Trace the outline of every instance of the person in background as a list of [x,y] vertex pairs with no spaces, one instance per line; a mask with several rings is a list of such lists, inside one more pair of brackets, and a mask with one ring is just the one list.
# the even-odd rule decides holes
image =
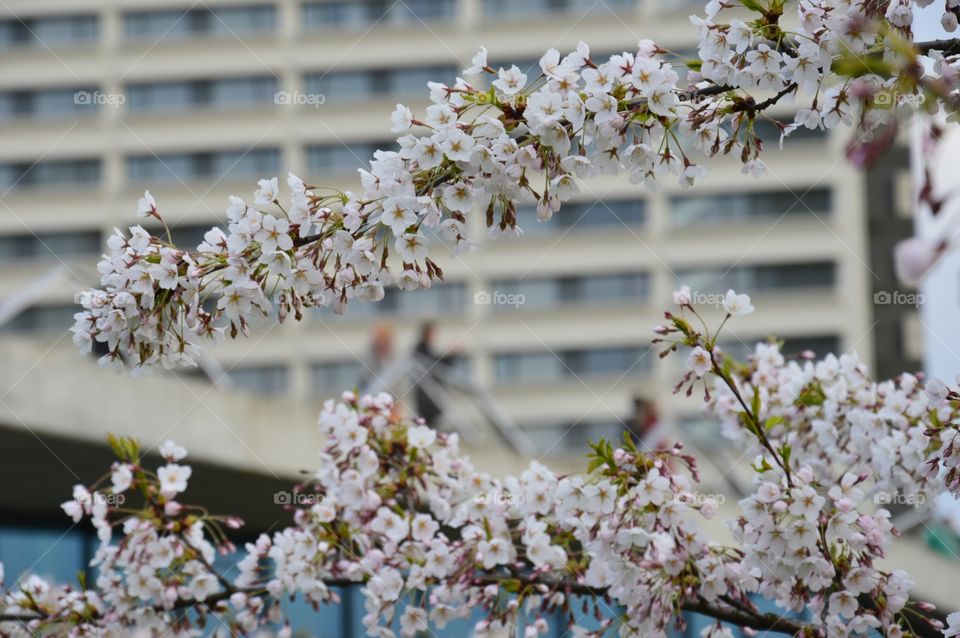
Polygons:
[[628,430],[641,450],[652,450],[669,445],[664,428],[657,411],[655,403],[637,394],[633,399],[633,410],[627,425]]
[[429,427],[436,427],[442,412],[441,408],[425,389],[422,381],[425,379],[436,384],[442,384],[441,371],[445,365],[450,365],[450,355],[436,353],[434,341],[436,330],[433,322],[426,322],[421,325],[419,338],[414,350],[414,355],[419,364],[423,367],[423,371],[417,373],[423,377],[416,383],[414,395],[416,404],[416,414],[422,418]]
[[386,323],[382,323],[375,326],[371,337],[369,354],[362,370],[359,385],[361,391],[371,385],[377,385],[386,370],[394,362],[393,337],[393,331],[391,325]]

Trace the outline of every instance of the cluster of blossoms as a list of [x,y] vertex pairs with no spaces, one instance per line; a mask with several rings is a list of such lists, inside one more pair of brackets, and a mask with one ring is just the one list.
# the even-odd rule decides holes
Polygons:
[[[910,600],[911,581],[905,573],[884,571],[878,564],[895,536],[889,513],[869,497],[884,489],[937,494],[957,467],[953,438],[960,395],[933,380],[922,390],[918,378],[904,374],[897,382],[873,383],[855,357],[786,360],[775,343],[760,344],[747,362],[735,362],[716,346],[720,328],[711,333],[692,304],[689,288],[675,292],[679,313],[667,313],[654,341],[667,345],[663,355],[689,348],[689,369],[676,389],[703,384],[709,410],[723,421],[725,433],[754,456],[755,486],[728,524],[737,545],[718,545],[698,530],[698,518],[716,515],[714,503],[696,498],[697,465],[681,446],[641,452],[628,436],[619,448],[602,441],[594,445],[586,474],[559,476],[536,461],[518,477],[493,478],[460,456],[457,437],[400,416],[389,394],[359,397],[349,392],[325,405],[318,422],[325,441],[320,470],[299,487],[291,526],[247,544],[231,580],[214,569],[215,551],[233,552],[225,530],[239,526],[237,519],[216,517],[177,501],[190,476],[182,448],[168,443],[160,449],[166,463],[154,473],[142,466],[138,447],[128,439],[111,441],[120,459],[102,480],[110,486],[77,487],[63,510],[76,521],[88,516],[103,541],[92,564],[99,569],[95,588],[56,587],[32,576],[7,592],[0,605],[0,634],[14,636],[51,632],[66,635],[116,636],[163,627],[180,636],[194,635],[212,615],[238,636],[271,627],[289,636],[281,601],[295,595],[315,605],[338,602],[334,587],[358,585],[365,596],[367,633],[385,638],[406,637],[482,611],[477,634],[539,636],[548,632],[548,619],[560,612],[571,626],[596,613],[600,629],[577,629],[577,635],[663,636],[684,624],[683,610],[716,618],[705,636],[730,636],[730,625],[807,637],[863,636],[876,631],[889,638],[923,636],[944,628],[928,604]],[[724,321],[754,311],[748,295],[727,292]],[[803,616],[788,617],[762,612],[755,605],[760,597]],[[118,506],[116,496],[138,492],[143,507]],[[960,615],[953,614],[944,635],[960,632]]]
[[[360,193],[311,186],[291,174],[289,202],[282,206],[278,178],[261,180],[252,202],[230,197],[227,229],[212,228],[198,247],[185,250],[139,226],[114,234],[100,266],[102,289],[82,293],[73,331],[76,343],[88,351],[96,341],[107,345],[102,364],[175,367],[195,364],[197,342],[245,333],[252,316],[276,311],[281,321],[290,313],[299,318],[304,307],[331,306],[341,311],[351,299],[379,301],[388,285],[407,290],[429,286],[444,273],[428,256],[428,237],[439,234],[457,250],[473,248],[467,237],[468,214],[482,211],[491,236],[518,234],[516,205],[535,202],[540,220],[551,217],[588,176],[626,172],[632,181],[653,188],[668,176],[689,187],[707,171],[697,158],[729,153],[742,159],[745,174],[763,175],[762,143],[754,124],[765,119],[787,136],[798,127],[857,126],[860,143],[855,157],[869,156],[889,142],[906,95],[956,111],[957,52],[952,45],[914,45],[909,41],[913,2],[902,0],[876,3],[847,0],[804,0],[798,3],[798,31],[785,30],[783,0],[710,1],[705,16],[692,18],[699,31],[699,58],[674,69],[672,53],[645,39],[636,50],[594,61],[585,43],[565,56],[552,49],[540,59],[540,74],[531,78],[517,67],[491,69],[484,48],[452,86],[429,82],[431,104],[422,116],[399,104],[392,116],[399,147],[377,152],[367,169],[360,170]],[[790,124],[770,119],[765,109],[784,99],[810,100]],[[149,192],[140,202],[139,214],[164,222]],[[947,15],[957,14],[954,0],[946,0]],[[896,94],[898,108],[889,108],[886,97]],[[924,71],[923,56],[935,61]]]
[[[695,330],[691,318],[700,319],[686,286],[673,295],[681,310],[679,315],[666,314],[671,324],[656,329],[671,350],[689,346],[688,371],[678,388],[711,374],[712,382],[703,381],[709,412],[721,421],[724,434],[748,455],[754,454],[755,490],[740,502],[741,515],[728,523],[744,554],[743,566],[760,579],[759,593],[786,609],[812,611],[830,636],[862,635],[874,631],[893,637],[908,635],[912,617],[922,610],[909,607],[910,580],[903,571],[886,572],[876,567],[895,534],[888,511],[876,505],[895,501],[894,495],[906,495],[909,503],[924,504],[945,490],[960,497],[957,481],[956,421],[960,415],[960,396],[933,378],[924,387],[916,376],[905,372],[896,381],[874,382],[856,354],[832,355],[815,362],[810,352],[788,361],[777,342],[759,343],[746,364],[732,360],[717,347],[717,335]],[[724,306],[728,317],[753,311],[750,301],[729,291]]]
[[[76,524],[86,517],[95,528],[101,543],[90,564],[96,571],[95,587],[51,584],[31,574],[14,589],[5,590],[0,607],[0,636],[64,635],[116,637],[130,635],[129,628],[136,628],[143,636],[168,632],[172,636],[196,636],[190,625],[204,626],[207,612],[221,609],[225,580],[212,568],[217,554],[231,554],[237,548],[228,540],[226,530],[239,528],[242,522],[234,517],[208,516],[203,508],[182,504],[177,496],[186,489],[192,468],[178,463],[187,455],[186,450],[168,441],[159,450],[167,463],[154,472],[140,464],[141,451],[135,441],[111,437],[110,442],[119,459],[99,482],[90,488],[80,485],[74,487],[72,498],[62,504],[62,509]],[[187,606],[197,611],[191,620],[182,616]],[[252,606],[244,611],[256,615],[262,611]],[[131,507],[134,500],[142,502],[139,508]]]

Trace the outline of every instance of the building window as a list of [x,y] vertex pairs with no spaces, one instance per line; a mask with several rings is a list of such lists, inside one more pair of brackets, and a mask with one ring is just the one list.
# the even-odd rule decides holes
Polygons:
[[98,36],[98,22],[97,15],[82,15],[58,16],[0,20],[0,48],[27,46],[39,46],[52,48],[94,42]]
[[831,211],[832,197],[831,189],[798,187],[794,193],[787,191],[766,191],[672,196],[670,202],[673,225],[678,226],[688,226],[704,222],[735,222],[761,218],[778,217],[785,214],[800,215],[808,214],[812,211],[818,214],[827,214]]
[[[227,229],[219,225],[216,219],[206,223],[178,223],[170,228],[170,233],[173,245],[183,248],[194,248],[204,241],[204,235],[213,228],[219,226],[227,235]],[[167,233],[161,228],[151,229],[152,234],[159,237],[165,237]]]
[[[806,351],[813,351],[817,358],[822,358],[831,352],[838,355],[842,353],[840,336],[835,335],[800,335],[781,338],[782,343],[781,352],[788,357],[795,357]],[[737,360],[744,361],[752,355],[757,343],[768,341],[768,336],[764,337],[722,340],[718,344],[719,348]]]
[[93,230],[79,230],[71,232],[43,232],[35,234],[24,233],[8,235],[0,235],[0,261],[14,261],[23,259],[52,258],[79,255],[95,255],[101,250],[101,235],[99,231]]
[[127,105],[131,111],[177,111],[198,108],[213,108],[221,110],[261,105],[273,105],[279,84],[277,78],[270,76],[251,76],[251,77],[131,84],[126,87]]
[[227,179],[244,179],[278,173],[280,166],[280,150],[270,148],[245,151],[227,151],[165,154],[157,156],[153,155],[132,156],[127,158],[128,179],[132,182],[157,181],[183,181],[202,178]]
[[343,174],[354,173],[359,168],[369,168],[369,164],[377,150],[385,150],[395,148],[397,143],[392,140],[385,140],[381,142],[363,142],[340,144],[342,143],[309,145],[306,150],[308,171],[328,174]]
[[494,354],[495,379],[499,383],[545,383],[561,381],[568,378],[580,378],[594,376],[617,376],[647,372],[653,366],[648,347],[626,346],[559,350],[555,352],[515,352]]
[[8,332],[29,333],[66,332],[74,323],[74,315],[81,309],[73,304],[51,304],[30,306],[1,326],[0,330]]
[[695,291],[701,293],[722,293],[731,288],[735,290],[748,290],[753,293],[772,292],[787,292],[799,290],[833,288],[836,284],[836,266],[834,262],[811,262],[805,263],[772,264],[691,269],[677,271],[677,281],[689,286]]
[[[649,275],[643,272],[567,276],[531,279],[506,279],[493,281],[493,285],[495,298],[491,297],[493,310],[502,310],[550,308],[570,304],[613,302],[638,302],[646,299],[649,293]],[[499,298],[516,301],[515,305],[497,302]]]
[[318,393],[341,392],[359,387],[368,373],[365,367],[358,361],[353,361],[326,362],[316,363],[311,366],[311,385],[313,390]]
[[78,116],[96,113],[97,107],[94,101],[84,97],[95,93],[98,89],[89,87],[78,87],[76,88],[65,88],[26,90],[12,90],[0,92],[0,120],[18,118],[61,117],[67,115]]
[[406,0],[402,3],[391,0],[334,0],[330,1],[308,2],[303,4],[303,24],[305,30],[329,30],[343,28],[358,29],[367,28],[373,25],[418,25],[422,22],[449,22],[454,20],[456,13],[456,0]]
[[[404,292],[392,287],[386,289],[384,298],[378,302],[359,301],[355,300],[351,301],[345,317],[352,320],[361,317],[374,317],[385,315],[429,318],[433,316],[463,313],[466,306],[467,292],[465,283],[442,282],[433,284],[430,288],[425,288]],[[323,320],[335,317],[332,309],[328,307],[320,307],[315,311]]]
[[202,7],[178,10],[141,11],[129,12],[124,15],[124,32],[128,40],[175,38],[184,38],[202,36],[252,35],[269,34],[276,30],[276,9],[274,5],[264,4],[246,6]]
[[286,366],[278,365],[261,365],[257,366],[236,367],[228,369],[228,378],[233,387],[244,391],[266,395],[279,395],[287,393],[289,389],[289,370]]
[[427,66],[386,69],[368,69],[309,73],[304,75],[304,89],[307,94],[323,95],[326,101],[347,101],[380,96],[405,97],[419,97],[427,95],[427,82],[454,82],[457,75],[457,68],[453,65],[433,65]]
[[566,202],[549,220],[542,222],[538,220],[535,206],[523,206],[517,208],[517,223],[525,232],[534,233],[565,231],[569,229],[586,230],[593,228],[613,228],[623,230],[625,226],[639,226],[646,222],[646,202],[641,199],[622,199],[620,200],[605,200],[594,202]]
[[100,181],[101,171],[101,164],[99,159],[81,159],[79,160],[60,160],[42,161],[37,163],[21,162],[4,163],[0,164],[0,189],[5,190],[12,188],[43,186],[74,185],[96,184]]
[[[754,132],[768,148],[771,145],[779,145],[781,134],[780,129],[770,120],[757,118],[755,121],[754,128]],[[810,129],[805,126],[800,126],[791,133],[787,139],[791,142],[822,140],[827,136],[827,130],[819,128]],[[789,125],[793,122],[793,116],[788,117],[780,117],[776,118],[779,122]]]
[[622,438],[625,426],[618,421],[601,421],[591,422],[579,421],[577,422],[524,424],[522,428],[527,437],[540,454],[558,455],[563,454],[575,454],[582,455],[584,451],[589,449],[589,444],[604,439],[616,445]]
[[570,13],[579,15],[590,14],[609,15],[609,11],[620,12],[636,9],[636,0],[605,0],[601,3],[594,0],[525,0],[521,2],[514,0],[483,0],[483,14],[489,18],[498,19],[535,17],[558,13]]

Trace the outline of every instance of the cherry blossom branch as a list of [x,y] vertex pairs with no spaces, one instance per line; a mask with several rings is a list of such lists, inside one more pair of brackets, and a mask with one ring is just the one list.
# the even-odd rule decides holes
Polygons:
[[[252,205],[231,197],[228,232],[213,228],[194,252],[176,247],[138,227],[110,239],[110,254],[100,263],[102,290],[85,291],[73,330],[76,343],[89,352],[94,342],[106,343],[108,353],[99,361],[107,367],[195,366],[199,342],[247,334],[252,317],[276,310],[280,320],[302,317],[304,307],[329,306],[340,312],[353,300],[378,301],[390,285],[406,290],[425,287],[444,276],[441,267],[427,257],[427,228],[441,235],[459,251],[474,248],[466,232],[468,215],[482,208],[490,234],[517,234],[517,204],[536,204],[539,219],[548,219],[579,189],[578,181],[595,174],[629,172],[633,181],[652,187],[669,175],[689,187],[707,172],[694,155],[739,154],[747,174],[763,175],[762,143],[753,130],[754,118],[789,95],[812,98],[791,124],[776,123],[784,138],[800,127],[819,128],[856,125],[871,148],[850,157],[870,157],[893,136],[873,133],[895,125],[893,109],[880,109],[874,96],[888,90],[930,92],[951,109],[957,107],[957,74],[944,62],[939,75],[926,73],[916,56],[941,48],[952,54],[954,41],[908,42],[909,26],[900,0],[891,0],[886,15],[865,14],[858,32],[873,36],[853,39],[834,24],[829,10],[803,4],[803,31],[788,34],[779,26],[783,6],[749,5],[759,18],[753,22],[719,19],[727,5],[711,2],[705,18],[694,18],[701,37],[697,56],[684,82],[665,58],[668,52],[649,41],[605,61],[594,61],[586,44],[564,57],[552,49],[541,60],[539,77],[529,78],[518,68],[492,70],[482,50],[464,77],[488,76],[492,86],[460,79],[451,86],[431,84],[431,105],[421,117],[399,104],[392,118],[400,150],[379,153],[362,173],[360,194],[310,186],[290,176],[291,202],[281,207],[277,178],[261,180]],[[139,213],[166,224],[148,192],[139,204]],[[869,62],[875,54],[883,57],[879,67]],[[753,97],[762,92],[773,93],[764,100]]]
[[918,52],[925,55],[933,51],[940,51],[946,56],[960,55],[960,39],[954,38],[949,39],[941,39],[919,42],[914,45]]

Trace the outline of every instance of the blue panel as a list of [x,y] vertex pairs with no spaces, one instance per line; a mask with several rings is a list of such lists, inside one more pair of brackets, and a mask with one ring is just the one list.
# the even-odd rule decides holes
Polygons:
[[77,531],[49,530],[10,527],[0,529],[0,561],[4,566],[6,584],[9,586],[25,575],[34,574],[61,583],[77,584],[77,572],[84,571],[86,564],[84,535]]

